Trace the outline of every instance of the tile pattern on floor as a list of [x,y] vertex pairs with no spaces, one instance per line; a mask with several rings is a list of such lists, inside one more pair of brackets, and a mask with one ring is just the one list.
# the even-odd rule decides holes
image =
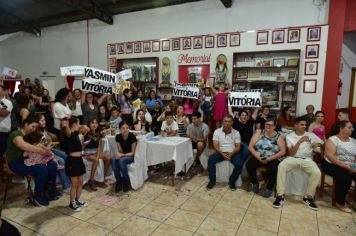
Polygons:
[[330,193],[325,193],[322,199],[317,197],[318,211],[313,211],[299,200],[289,196],[281,209],[272,209],[273,198],[266,199],[256,194],[240,189],[231,192],[225,184],[217,184],[215,188],[209,191],[205,189],[208,178],[206,173],[201,173],[194,176],[189,176],[185,179],[176,179],[175,186],[171,186],[171,180],[155,180],[149,179],[141,189],[127,193],[114,193],[112,185],[95,192],[83,190],[83,198],[90,204],[80,212],[71,212],[67,206],[69,199],[67,193],[60,199],[51,203],[50,207],[34,207],[26,205],[23,199],[26,193],[22,184],[12,184],[9,193],[7,203],[2,215],[18,228],[22,235],[81,235],[85,236],[96,235],[177,235],[181,236],[188,235],[276,235],[284,236],[289,235],[325,236],[330,235],[356,235],[356,213],[348,214],[331,207]]

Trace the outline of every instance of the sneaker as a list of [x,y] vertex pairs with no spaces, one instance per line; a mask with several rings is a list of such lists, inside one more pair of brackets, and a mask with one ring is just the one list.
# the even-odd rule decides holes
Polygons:
[[207,186],[206,185],[207,190],[211,190],[215,185],[216,184],[210,181],[209,182]]
[[78,200],[74,201],[76,202],[77,206],[81,208],[86,207],[88,207],[88,204],[84,201]]
[[258,183],[256,184],[252,184],[252,191],[255,193],[259,193],[259,184]]
[[77,212],[79,212],[81,210],[79,206],[77,205],[76,201],[71,201],[69,205],[69,208],[74,211]]
[[310,196],[306,196],[308,197],[303,197],[303,200],[306,205],[308,205],[308,207],[314,210],[318,210],[318,208],[314,201],[314,199]]
[[229,183],[229,187],[231,191],[236,191],[236,187],[235,184],[231,183]]
[[272,190],[266,189],[264,193],[261,195],[265,198],[267,198],[271,197],[271,196],[273,192]]
[[94,180],[89,180],[87,184],[90,186],[91,190],[95,191],[99,190],[97,188]]
[[41,199],[37,198],[39,199],[34,199],[34,203],[38,206],[48,206],[49,205],[49,201],[44,199]]
[[284,203],[284,197],[282,196],[277,196],[273,204],[273,207],[276,208],[280,208]]
[[128,181],[124,181],[123,184],[123,192],[128,192],[130,189],[130,182]]

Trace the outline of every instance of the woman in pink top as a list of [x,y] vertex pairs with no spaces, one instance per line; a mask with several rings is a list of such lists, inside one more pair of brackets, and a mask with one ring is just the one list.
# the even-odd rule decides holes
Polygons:
[[220,128],[221,122],[226,115],[228,114],[227,103],[227,98],[230,91],[228,90],[225,91],[225,87],[224,83],[220,83],[222,84],[219,84],[218,91],[216,91],[212,86],[212,90],[214,95],[214,105],[213,109],[214,115],[214,119],[216,122],[216,128]]
[[320,138],[320,139],[325,140],[326,136],[325,135],[325,127],[322,123],[324,119],[324,112],[320,111],[317,111],[315,114],[315,121],[312,123],[310,125],[308,129],[309,132],[312,132]]
[[183,100],[184,114],[189,117],[192,115],[193,111],[193,100],[188,98],[186,98]]

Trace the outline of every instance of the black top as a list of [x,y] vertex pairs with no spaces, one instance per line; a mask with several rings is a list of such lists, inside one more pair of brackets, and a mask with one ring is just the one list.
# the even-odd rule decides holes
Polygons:
[[87,135],[86,133],[84,140],[86,141],[90,140],[90,142],[84,147],[87,149],[94,149],[98,148],[100,139],[96,134],[94,135],[88,133]]
[[125,141],[122,135],[123,134],[120,134],[116,135],[115,139],[117,143],[121,143],[119,144],[121,145],[123,154],[129,153],[132,152],[132,144],[136,142],[137,142],[136,136],[131,133],[130,132],[126,140]]
[[[259,124],[261,124],[261,130],[263,130],[265,126],[266,119],[261,116],[259,116],[256,118],[256,122],[254,123]],[[267,119],[272,118],[274,117],[272,115],[268,115]]]
[[252,139],[253,133],[253,129],[255,121],[251,118],[244,124],[240,122],[238,118],[234,118],[233,125],[233,127],[234,129],[239,131],[241,138],[241,142],[243,142],[249,144],[251,137]]
[[352,138],[356,139],[356,123],[352,123],[353,127],[353,130],[351,136]]
[[75,152],[82,152],[82,146],[81,142],[79,138],[79,132],[77,131],[73,132],[72,132],[69,138],[68,137],[64,137],[63,139],[62,148],[67,154]]

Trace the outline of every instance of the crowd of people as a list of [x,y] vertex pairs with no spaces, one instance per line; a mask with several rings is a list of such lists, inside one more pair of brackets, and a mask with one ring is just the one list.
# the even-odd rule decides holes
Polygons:
[[[296,118],[291,107],[283,107],[281,113],[278,117],[273,116],[268,105],[258,109],[241,108],[237,109],[227,106],[227,97],[229,92],[222,83],[217,90],[211,87],[204,88],[199,99],[176,98],[163,102],[154,90],[146,94],[141,90],[126,88],[121,95],[102,95],[85,92],[78,89],[71,91],[65,79],[65,87],[58,90],[54,96],[36,79],[33,83],[27,78],[15,94],[10,94],[4,87],[0,85],[0,157],[5,156],[8,167],[17,174],[35,176],[35,199],[37,204],[47,206],[50,200],[58,199],[61,195],[56,186],[56,177],[59,175],[63,190],[68,190],[70,197],[69,207],[76,212],[88,205],[80,198],[83,185],[83,176],[86,172],[84,160],[92,163],[87,186],[93,191],[106,184],[96,182],[95,174],[101,158],[104,164],[104,174],[109,175],[110,165],[116,179],[115,192],[130,190],[130,181],[127,166],[134,161],[137,140],[135,134],[144,134],[150,132],[166,137],[173,136],[188,137],[192,142],[192,148],[197,150],[197,160],[207,146],[211,145],[215,152],[208,158],[208,166],[209,182],[206,189],[212,189],[216,183],[216,164],[225,160],[230,161],[234,166],[229,182],[230,190],[236,190],[235,184],[245,164],[252,187],[252,192],[259,193],[260,187],[256,173],[257,168],[263,167],[267,168],[268,180],[267,187],[261,196],[270,198],[276,186],[276,198],[272,206],[280,208],[284,201],[285,185],[287,172],[296,168],[304,170],[309,176],[309,182],[303,200],[311,209],[318,210],[314,200],[315,191],[320,180],[321,170],[336,179],[336,200],[338,208],[346,212],[352,212],[345,204],[345,198],[352,182],[356,180],[356,128],[354,123],[350,122],[350,113],[346,110],[338,112],[338,120],[331,128],[329,135],[323,123],[324,111],[315,111],[314,105],[307,105],[305,115]],[[102,151],[102,140],[108,129],[115,138],[119,149],[113,157]],[[321,153],[322,157],[321,164],[313,162],[313,152]],[[52,193],[50,199],[45,193],[45,186],[49,186]],[[135,108],[133,101],[140,98],[141,104]]]

